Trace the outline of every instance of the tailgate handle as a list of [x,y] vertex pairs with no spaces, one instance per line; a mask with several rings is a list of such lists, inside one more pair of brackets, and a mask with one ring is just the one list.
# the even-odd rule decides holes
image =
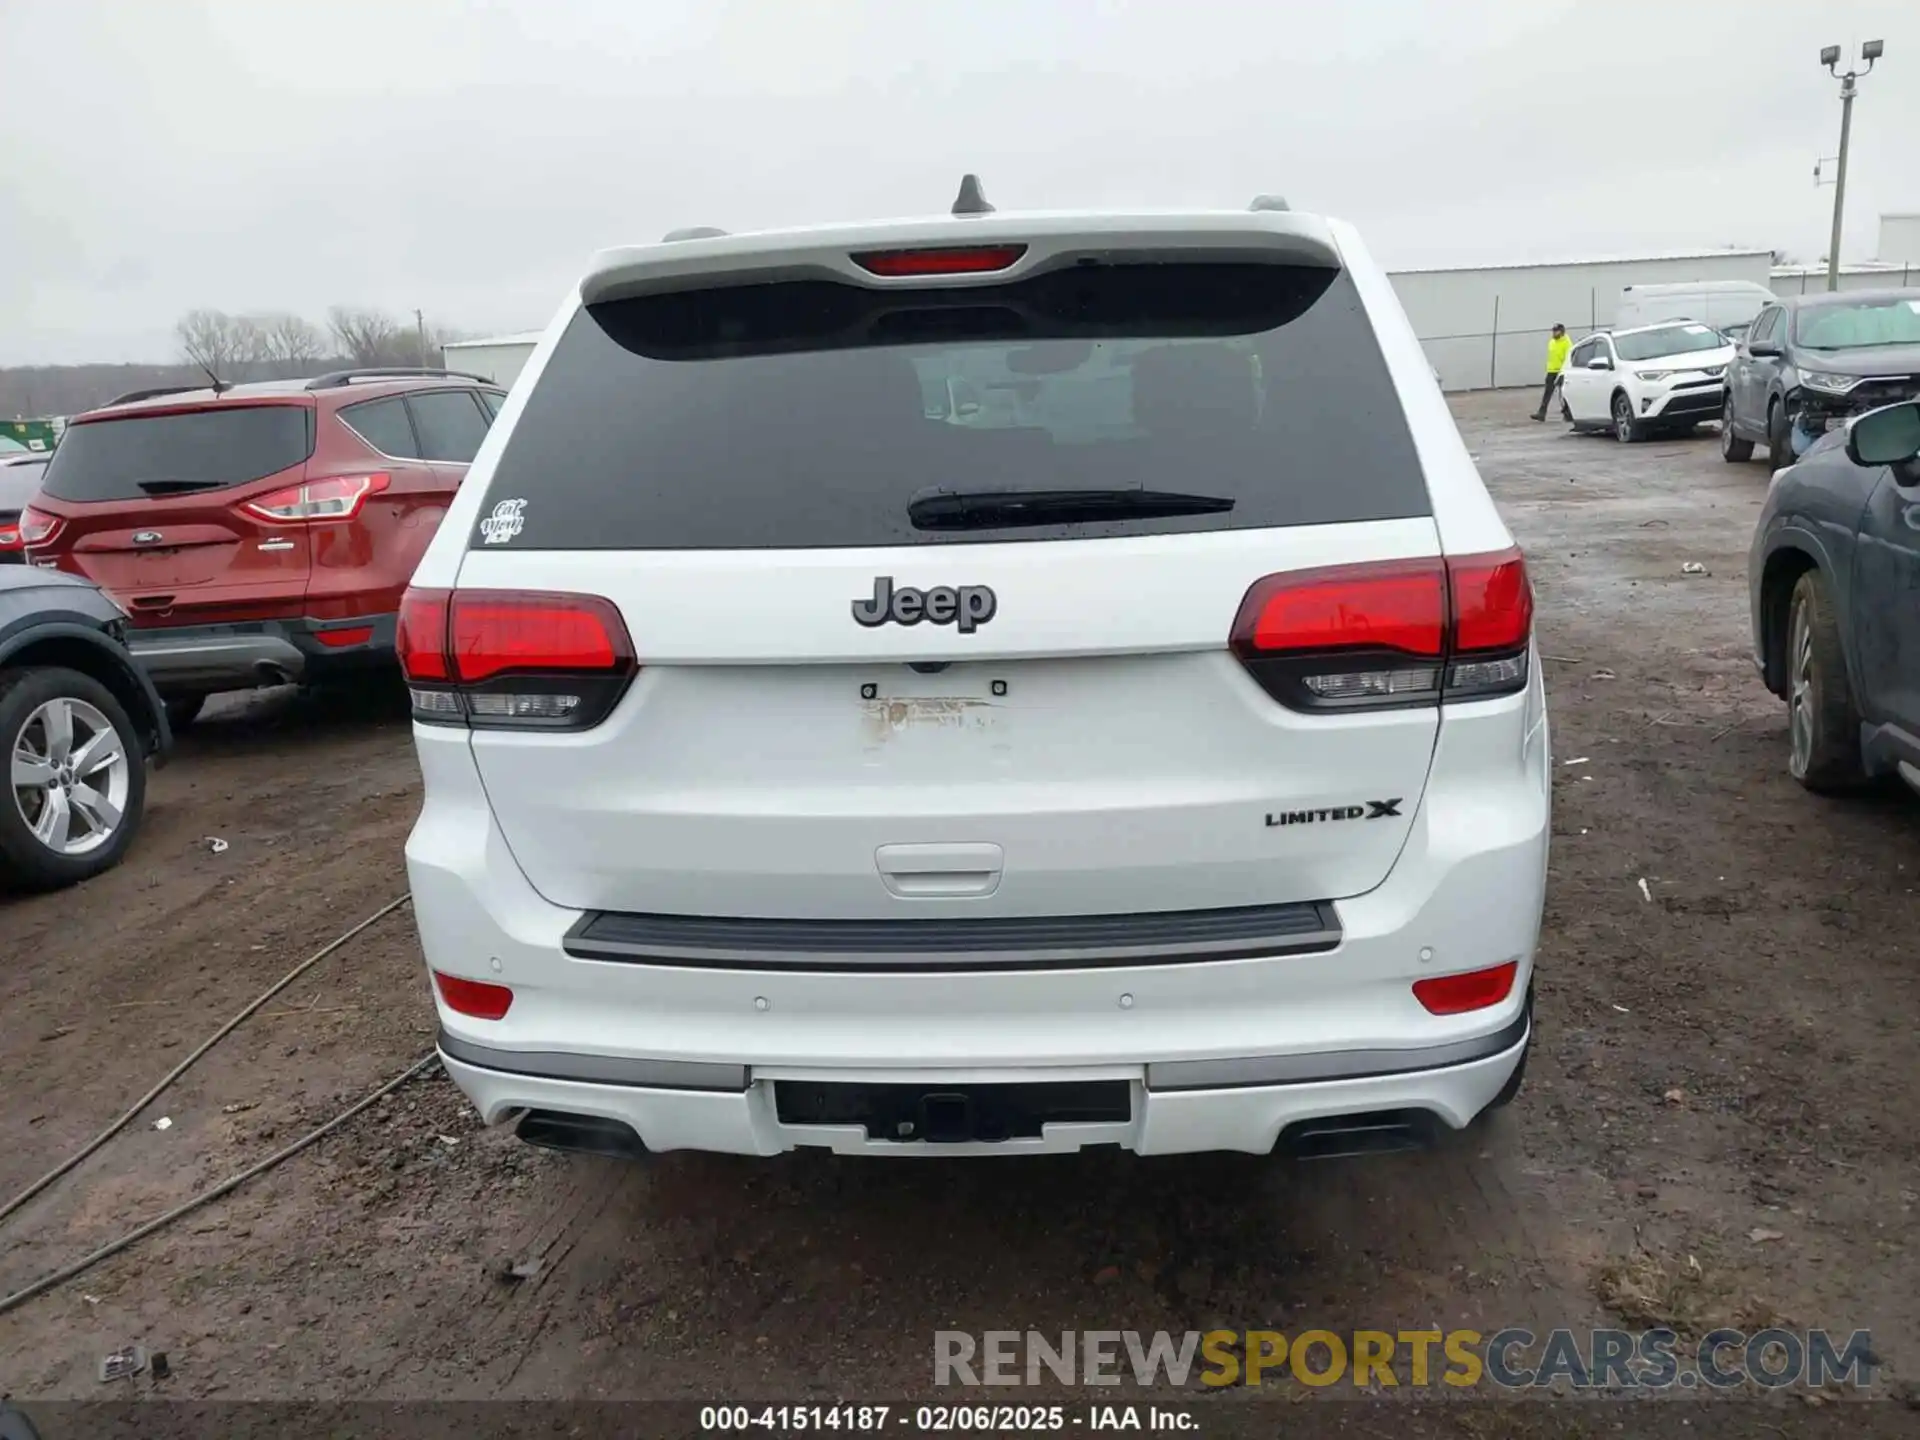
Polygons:
[[1004,866],[1004,853],[1000,845],[988,843],[887,844],[875,852],[876,865],[887,890],[902,898],[958,898],[988,896],[997,888]]

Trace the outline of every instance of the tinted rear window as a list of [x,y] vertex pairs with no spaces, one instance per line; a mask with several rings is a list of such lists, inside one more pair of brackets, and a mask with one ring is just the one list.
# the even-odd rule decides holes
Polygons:
[[312,410],[302,406],[228,406],[173,414],[131,416],[70,425],[46,470],[45,493],[56,498],[79,502],[136,499],[178,489],[163,482],[198,482],[210,488],[240,485],[304,463],[312,448]]
[[[882,292],[830,282],[787,282],[640,297],[596,305],[576,316],[529,397],[492,478],[482,517],[503,501],[523,500],[514,549],[713,549],[847,547],[1081,538],[1366,521],[1431,514],[1423,476],[1383,358],[1351,281],[1343,272],[1241,262],[1077,267],[1010,286]],[[909,508],[943,492],[1167,490],[1221,501],[1205,512],[954,528],[915,526]]]

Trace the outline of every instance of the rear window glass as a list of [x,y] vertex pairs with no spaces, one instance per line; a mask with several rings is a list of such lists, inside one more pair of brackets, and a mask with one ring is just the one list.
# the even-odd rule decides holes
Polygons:
[[229,406],[175,414],[139,415],[70,425],[46,470],[45,493],[54,498],[80,502],[131,499],[232,486],[260,479],[303,463],[312,450],[312,411],[304,406]]
[[[785,282],[638,297],[595,305],[576,315],[523,406],[491,481],[482,516],[511,501],[521,524],[502,542],[520,549],[712,549],[854,547],[1154,534],[1379,520],[1431,514],[1423,477],[1389,374],[1351,280],[1343,272],[1268,264],[1162,263],[1076,267],[1006,286],[877,291],[833,282]],[[1177,503],[1133,505],[1125,492],[1145,492]],[[1063,503],[1091,490],[1101,503]]]

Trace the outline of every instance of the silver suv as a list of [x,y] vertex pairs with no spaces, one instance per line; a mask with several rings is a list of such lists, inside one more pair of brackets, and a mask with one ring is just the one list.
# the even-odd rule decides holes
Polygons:
[[1142,1152],[1394,1149],[1467,1124],[1519,1086],[1549,834],[1549,745],[1525,564],[1484,489],[1391,286],[1350,227],[1262,202],[1244,213],[994,215],[969,185],[955,214],[911,222],[684,239],[599,253],[538,344],[417,573],[399,622],[427,798],[406,853],[448,1071],[490,1122],[517,1116],[525,1139],[585,1151],[1045,1153],[1111,1143]]

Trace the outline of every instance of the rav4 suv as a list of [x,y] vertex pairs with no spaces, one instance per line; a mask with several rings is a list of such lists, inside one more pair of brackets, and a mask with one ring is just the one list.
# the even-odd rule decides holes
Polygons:
[[1563,413],[1576,430],[1607,430],[1624,444],[1657,434],[1683,435],[1720,413],[1725,392],[1725,373],[1735,351],[1731,342],[1716,329],[1694,322],[1676,323],[1596,333],[1574,348],[1561,387]]
[[1143,1152],[1389,1149],[1468,1124],[1519,1086],[1548,843],[1550,757],[1528,579],[1386,277],[1348,226],[1259,203],[1246,213],[987,215],[966,186],[954,218],[725,237],[710,232],[598,255],[538,346],[414,578],[399,624],[426,797],[406,854],[447,1070],[490,1122],[517,1115],[524,1139],[594,1152],[1035,1153],[1108,1143]]
[[339,372],[310,379],[206,389],[138,392],[72,421],[18,527],[31,561],[87,577],[108,592],[132,617],[131,649],[160,689],[176,726],[191,719],[209,693],[306,680],[392,663],[395,613],[409,577],[459,486],[503,396],[487,382],[436,370]]

